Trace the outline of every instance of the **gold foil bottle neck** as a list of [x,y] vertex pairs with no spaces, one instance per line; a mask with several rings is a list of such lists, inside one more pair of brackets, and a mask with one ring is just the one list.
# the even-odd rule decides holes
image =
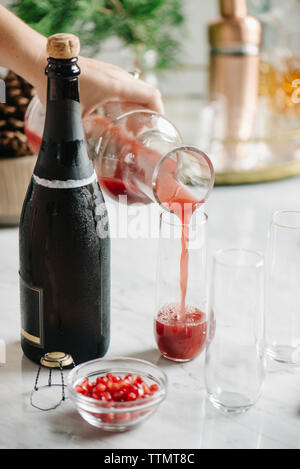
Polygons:
[[78,37],[72,34],[64,33],[58,33],[49,37],[47,41],[47,50],[48,56],[57,59],[70,59],[78,56],[80,51],[80,42]]

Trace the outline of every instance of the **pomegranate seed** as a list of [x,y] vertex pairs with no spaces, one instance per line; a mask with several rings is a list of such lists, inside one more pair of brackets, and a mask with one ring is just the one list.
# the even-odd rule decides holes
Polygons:
[[150,392],[153,393],[157,391],[159,390],[157,389],[159,389],[157,384],[152,384],[149,389],[150,389]]
[[99,393],[104,393],[102,392],[106,391],[107,387],[105,384],[100,383],[98,384],[94,387],[95,391]]
[[113,402],[114,401],[121,401],[124,395],[124,392],[122,391],[116,391],[118,392],[114,392],[112,395]]
[[88,378],[84,379],[81,385],[77,385],[75,388],[76,392],[102,401],[115,402],[121,402],[132,401],[149,396],[158,391],[159,387],[157,384],[148,385],[139,375],[135,379],[132,374],[128,373],[125,377],[116,376],[111,373],[107,373],[105,376],[101,376],[96,378],[95,382],[90,382]]
[[83,387],[79,385],[78,384],[75,388],[76,392],[77,392],[82,394],[84,391]]
[[109,392],[106,391],[102,393],[101,396],[101,400],[107,401],[111,401],[112,400],[111,395]]
[[115,417],[113,413],[108,413],[110,414],[105,414],[103,418],[104,422],[107,423],[113,423],[115,419]]
[[148,395],[151,394],[150,390],[147,384],[145,383],[143,383],[143,385],[144,393]]
[[87,377],[83,382],[82,385],[82,387],[88,388],[89,386],[89,381]]
[[122,379],[120,376],[112,376],[112,379],[114,383],[117,383],[123,380]]
[[133,401],[137,399],[137,394],[133,392],[130,392],[127,396],[127,400],[129,401]]

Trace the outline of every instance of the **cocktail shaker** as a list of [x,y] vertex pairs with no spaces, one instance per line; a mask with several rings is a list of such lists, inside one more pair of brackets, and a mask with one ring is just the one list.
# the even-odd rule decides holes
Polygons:
[[248,15],[247,4],[246,0],[220,0],[220,7],[221,17],[210,23],[208,28],[210,49],[210,99],[221,103],[222,117],[223,139],[231,141],[232,146],[234,142],[247,141],[251,136],[253,126],[258,95],[259,75],[259,47],[261,40],[261,23],[255,18]]

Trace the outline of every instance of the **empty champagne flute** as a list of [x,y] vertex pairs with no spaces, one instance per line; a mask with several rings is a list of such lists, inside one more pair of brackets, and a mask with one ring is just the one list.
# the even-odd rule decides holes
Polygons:
[[279,362],[294,365],[300,365],[300,290],[299,286],[300,270],[300,211],[286,210],[278,210],[273,215],[270,225],[267,252],[266,287],[266,350],[269,357]]
[[237,413],[246,411],[256,403],[262,392],[265,374],[264,343],[264,292],[263,257],[259,252],[241,249],[219,250],[214,256],[209,305],[209,313],[205,360],[205,384],[209,399],[215,407],[225,412]]

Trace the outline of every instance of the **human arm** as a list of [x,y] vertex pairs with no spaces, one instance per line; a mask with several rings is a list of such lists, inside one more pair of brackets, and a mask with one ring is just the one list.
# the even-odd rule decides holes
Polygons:
[[[113,101],[129,102],[146,107],[158,112],[163,112],[163,105],[159,90],[136,78],[124,70],[114,65],[85,57],[79,57],[79,65],[81,69],[80,84],[80,91],[82,110],[83,114],[87,114],[97,107]],[[44,72],[47,63],[46,48],[46,38],[34,30],[0,4],[0,64],[21,76],[35,87],[42,102],[46,102],[46,78]]]

